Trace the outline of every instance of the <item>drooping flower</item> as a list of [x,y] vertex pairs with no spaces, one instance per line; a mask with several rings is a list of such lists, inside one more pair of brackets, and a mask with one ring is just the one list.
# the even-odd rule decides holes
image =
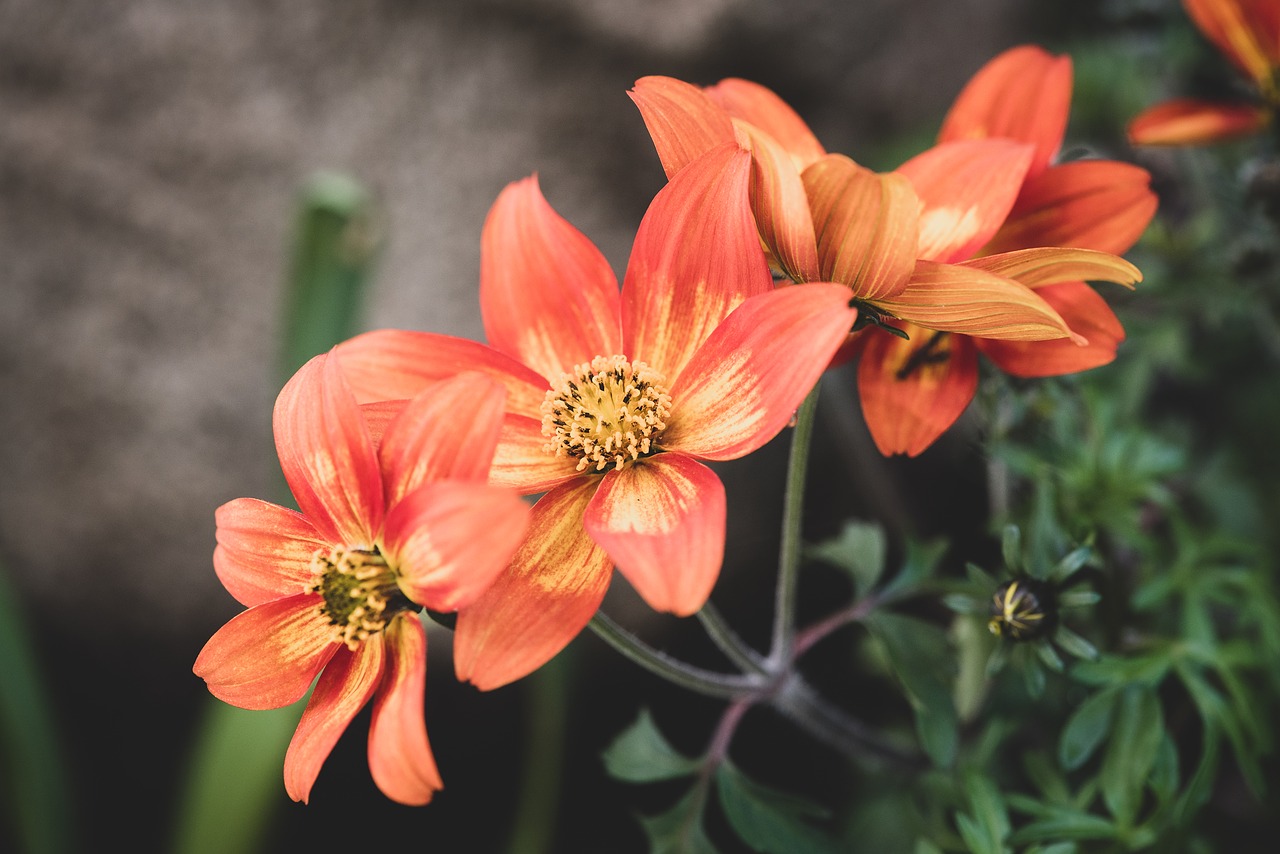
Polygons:
[[[1024,354],[1018,367],[1025,371],[1077,370],[1088,358],[1063,354],[1083,350],[1099,365],[1122,335],[1105,305],[1080,279],[1104,280],[1130,284],[1140,278],[1136,268],[1110,253],[1129,248],[1155,209],[1144,170],[1100,160],[1088,166],[1048,166],[1061,141],[1070,94],[1070,64],[1028,46],[998,57],[970,85],[945,126],[938,145],[889,174],[877,174],[840,155],[827,154],[802,119],[771,90],[746,80],[728,79],[705,89],[665,77],[642,78],[632,92],[669,175],[704,147],[727,136],[737,138],[753,152],[752,205],[761,238],[780,273],[797,284],[824,278],[850,285],[864,317],[908,336],[855,335],[842,356],[860,352],[859,389],[869,426],[881,452],[919,454],[963,412],[976,390],[977,363],[971,340],[1007,346],[1011,352],[1052,353],[1036,361]],[[1087,217],[1098,233],[1085,235]]]
[[549,207],[533,177],[509,185],[494,203],[483,230],[480,298],[489,345],[428,333],[381,331],[361,335],[337,348],[341,363],[362,401],[395,400],[462,367],[486,371],[508,386],[508,414],[492,471],[493,481],[543,495],[534,506],[531,531],[502,578],[474,604],[460,610],[454,641],[457,674],[485,690],[530,673],[569,643],[599,608],[615,565],[654,609],[688,616],[704,605],[722,566],[726,519],[726,495],[719,477],[701,461],[733,460],[757,449],[781,431],[825,368],[856,317],[846,288],[834,284],[775,291],[747,204],[750,157],[731,143],[694,160],[656,196],[639,227],[621,291],[607,261],[590,241]]
[[1258,132],[1269,123],[1280,106],[1280,4],[1274,0],[1182,0],[1186,11],[1198,28],[1250,81],[1256,96],[1253,100],[1229,102],[1190,98],[1175,98],[1148,108],[1130,122],[1127,134],[1131,143],[1143,145],[1191,145],[1215,142]]
[[193,669],[220,700],[247,709],[279,708],[301,699],[319,675],[283,763],[286,789],[291,798],[306,802],[322,764],[353,717],[373,699],[368,755],[373,780],[388,797],[403,804],[425,804],[442,785],[429,745],[423,715],[427,639],[418,615],[423,606],[449,612],[474,602],[505,567],[528,524],[530,509],[515,492],[485,482],[501,425],[505,394],[501,386],[479,373],[465,374],[427,389],[400,407],[393,418],[366,421],[333,356],[321,355],[304,365],[282,390],[273,413],[276,443],[284,474],[301,512],[245,497],[219,507],[214,567],[225,588],[248,609],[219,629],[200,652]]

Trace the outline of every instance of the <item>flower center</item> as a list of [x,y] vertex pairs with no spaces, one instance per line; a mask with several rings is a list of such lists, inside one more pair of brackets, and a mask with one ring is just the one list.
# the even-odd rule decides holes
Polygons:
[[324,599],[320,609],[335,629],[335,640],[354,650],[368,637],[381,631],[398,612],[405,610],[421,610],[404,595],[396,583],[396,575],[376,547],[362,548],[335,546],[326,553],[322,548],[313,555],[311,566],[314,579],[307,592],[317,593]]
[[670,414],[671,400],[661,375],[642,362],[631,363],[623,356],[595,357],[590,363],[578,364],[551,386],[542,405],[542,432],[549,440],[543,450],[579,458],[577,469],[602,471],[612,465],[617,469],[654,452]]

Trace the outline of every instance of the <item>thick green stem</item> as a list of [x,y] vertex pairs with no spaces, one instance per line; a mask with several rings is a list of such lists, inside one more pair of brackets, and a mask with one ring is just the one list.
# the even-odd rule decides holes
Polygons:
[[599,610],[588,625],[593,631],[616,650],[639,665],[672,683],[704,695],[734,699],[758,694],[764,682],[755,675],[741,676],[719,673],[698,668],[673,658],[650,646],[623,628]]
[[772,644],[769,659],[773,665],[791,660],[794,640],[795,602],[801,556],[804,497],[808,461],[815,418],[818,390],[816,385],[797,411],[793,432],[784,497],[783,519],[778,571]]

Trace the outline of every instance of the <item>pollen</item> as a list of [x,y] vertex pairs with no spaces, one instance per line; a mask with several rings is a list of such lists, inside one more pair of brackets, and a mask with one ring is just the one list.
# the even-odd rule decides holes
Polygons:
[[623,356],[595,357],[591,362],[577,365],[551,386],[542,405],[542,433],[549,441],[543,446],[546,452],[578,458],[577,471],[603,471],[611,467],[621,469],[641,458],[656,452],[671,411],[671,399],[665,387],[665,378],[643,362],[630,362]]
[[311,565],[313,580],[307,591],[322,596],[321,613],[328,618],[335,631],[335,640],[354,650],[367,638],[383,630],[399,611],[418,608],[400,590],[396,581],[396,575],[376,547],[364,548],[346,548],[338,546],[328,550],[321,549],[314,554]]

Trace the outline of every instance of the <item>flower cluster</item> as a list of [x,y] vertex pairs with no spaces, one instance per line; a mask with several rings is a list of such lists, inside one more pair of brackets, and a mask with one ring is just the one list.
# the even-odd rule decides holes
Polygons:
[[438,334],[384,329],[357,336],[307,363],[281,392],[274,416],[279,458],[300,512],[244,498],[219,508],[215,568],[228,591],[248,609],[213,635],[194,665],[216,697],[245,708],[282,707],[313,691],[284,763],[290,796],[306,800],[324,760],[355,713],[373,699],[368,762],[376,784],[397,802],[424,804],[441,785],[422,723],[426,641],[420,611],[457,612],[453,665],[459,678],[487,691],[528,675],[563,649],[596,614],[616,567],[651,608],[683,617],[700,611],[717,581],[724,553],[728,497],[710,462],[737,460],[781,433],[828,367],[854,358],[865,419],[882,453],[921,454],[957,419],[975,394],[979,352],[1008,373],[1032,378],[1079,371],[1112,361],[1125,332],[1088,280],[1134,285],[1140,272],[1120,257],[1146,228],[1156,206],[1143,169],[1110,160],[1058,161],[1071,93],[1071,61],[1023,46],[993,59],[961,92],[932,148],[885,174],[824,149],[803,120],[772,91],[735,78],[704,88],[666,77],[644,77],[631,92],[669,179],[639,225],[621,286],[596,245],[552,209],[531,176],[501,192],[482,229],[479,298],[488,344]]

